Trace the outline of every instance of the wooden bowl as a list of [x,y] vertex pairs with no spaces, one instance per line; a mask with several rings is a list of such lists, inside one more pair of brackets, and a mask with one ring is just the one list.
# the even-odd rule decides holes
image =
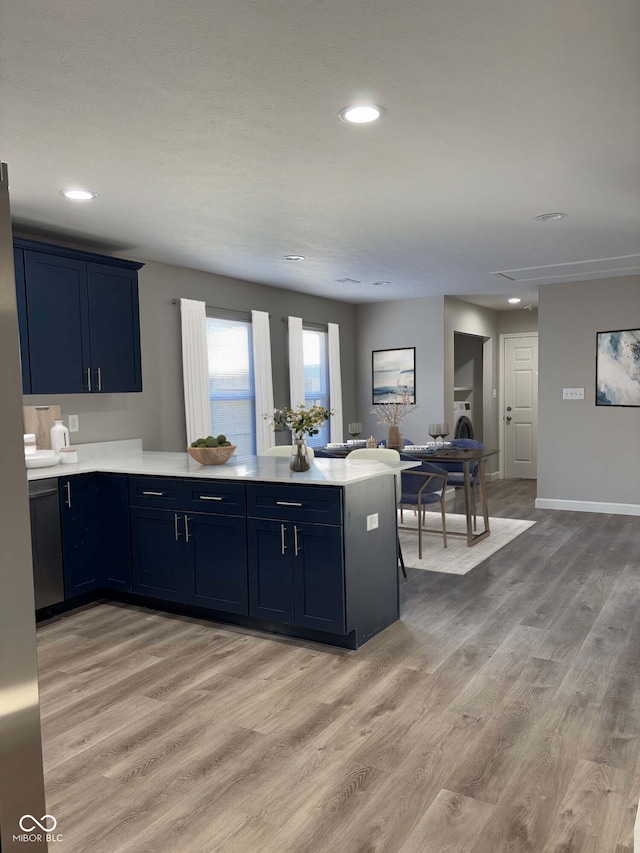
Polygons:
[[231,445],[232,446],[210,447],[188,447],[187,452],[195,461],[202,465],[220,465],[226,463],[237,450],[237,446]]

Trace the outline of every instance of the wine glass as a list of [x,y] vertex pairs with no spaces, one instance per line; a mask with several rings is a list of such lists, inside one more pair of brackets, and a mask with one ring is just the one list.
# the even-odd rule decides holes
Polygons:
[[352,422],[354,423],[349,423],[348,427],[348,431],[351,436],[354,440],[358,438],[362,431],[362,424],[358,422]]
[[444,446],[445,439],[449,434],[450,431],[448,423],[440,423],[439,426],[439,430],[438,435],[442,438],[442,443]]
[[437,438],[440,433],[440,424],[434,423],[429,425],[428,430],[429,434],[433,439],[435,444]]

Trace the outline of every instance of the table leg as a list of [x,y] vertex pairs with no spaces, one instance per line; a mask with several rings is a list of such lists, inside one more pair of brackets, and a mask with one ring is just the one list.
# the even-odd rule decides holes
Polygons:
[[470,460],[464,460],[463,464],[464,480],[465,509],[466,513],[467,539],[467,545],[469,546],[473,545],[474,539],[472,524],[472,491],[470,473]]
[[485,460],[480,458],[479,463],[478,476],[480,488],[481,503],[484,520],[484,526],[487,534],[490,532],[489,521],[488,505],[486,489],[485,472]]

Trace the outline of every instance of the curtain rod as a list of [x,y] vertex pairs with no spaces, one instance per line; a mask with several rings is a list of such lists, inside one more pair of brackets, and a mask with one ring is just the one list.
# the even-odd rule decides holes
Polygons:
[[[243,314],[250,314],[251,310],[247,311],[236,309],[223,308],[218,306],[213,306],[205,303],[205,308],[213,311],[217,311],[230,313]],[[171,304],[178,305],[180,301],[180,297],[171,299]],[[271,318],[271,313],[267,315]]]

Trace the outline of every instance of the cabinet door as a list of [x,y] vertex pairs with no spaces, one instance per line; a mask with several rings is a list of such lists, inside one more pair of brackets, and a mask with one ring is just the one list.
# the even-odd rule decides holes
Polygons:
[[65,600],[101,586],[97,478],[97,474],[91,473],[60,479],[59,484],[65,591]]
[[28,326],[28,343],[31,385],[30,393],[36,394],[85,392],[89,390],[87,372],[90,362],[86,267],[85,262],[26,249],[24,253],[25,285]]
[[295,624],[316,630],[339,634],[345,634],[345,600],[342,528],[304,523],[293,525]]
[[188,603],[232,613],[248,614],[248,591],[246,541],[246,522],[245,518],[191,513],[186,518],[188,535],[187,564]]
[[128,479],[126,475],[99,473],[98,478],[98,493],[101,571],[101,585],[109,589],[118,589],[130,592],[132,588],[130,548],[128,489]]
[[184,516],[172,511],[143,508],[131,508],[130,513],[133,584],[133,591],[139,594],[172,601],[186,602],[186,553],[184,531]]
[[294,615],[293,578],[293,560],[291,544],[292,527],[291,523],[269,520],[248,519],[249,610],[250,615],[272,621],[292,624]]
[[93,391],[106,393],[142,391],[140,348],[137,271],[91,262],[87,264],[90,341]]
[[18,321],[22,377],[23,394],[31,394],[29,347],[26,300],[25,276],[24,267],[24,252],[20,249],[14,248],[14,264]]

